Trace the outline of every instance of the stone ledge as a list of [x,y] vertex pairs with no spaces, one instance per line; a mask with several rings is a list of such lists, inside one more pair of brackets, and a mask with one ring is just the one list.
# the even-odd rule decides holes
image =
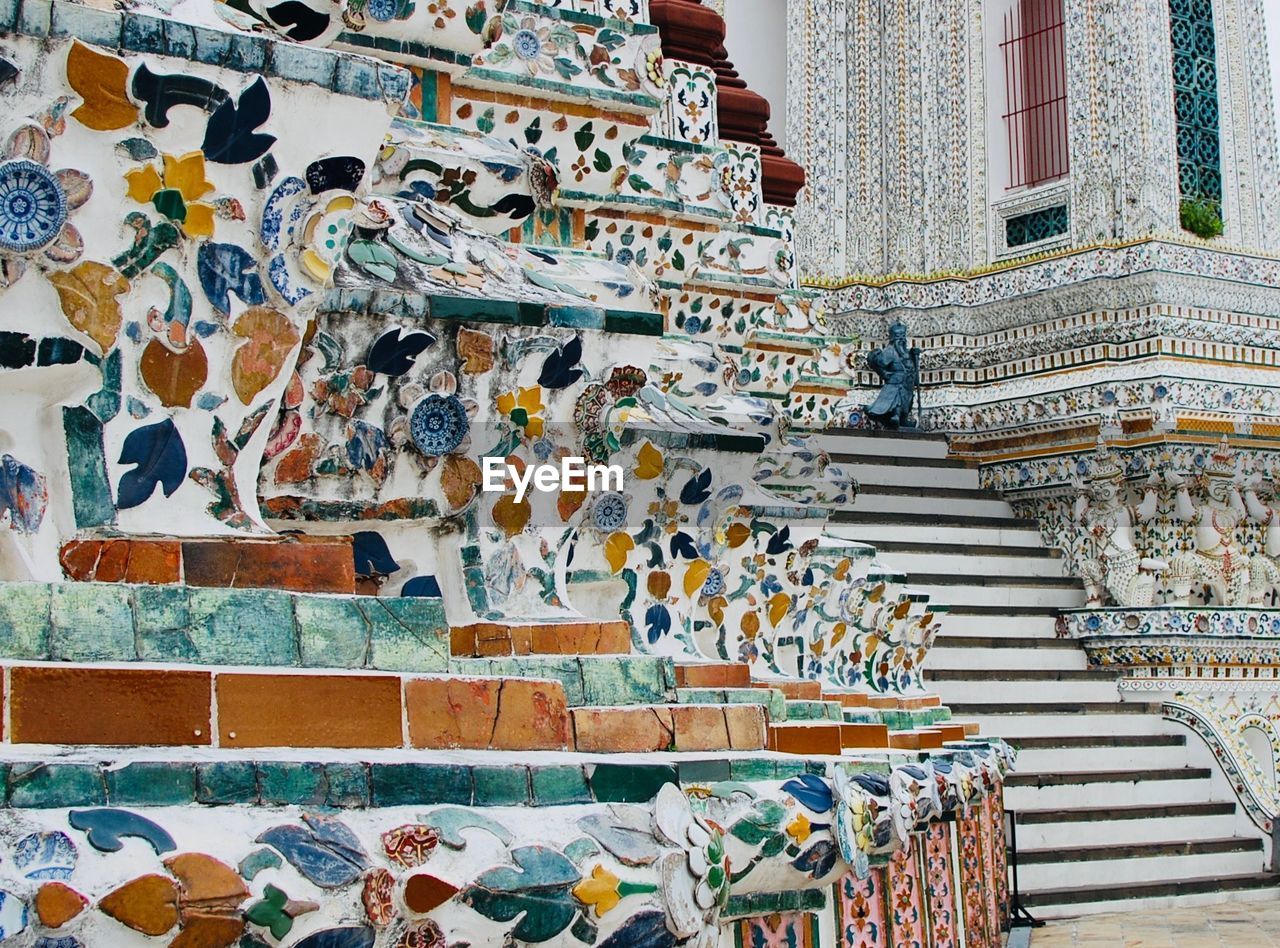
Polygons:
[[1132,636],[1176,635],[1245,638],[1280,639],[1280,609],[1247,607],[1197,607],[1156,606],[1143,608],[1112,607],[1089,609],[1062,610],[1056,624],[1059,637],[1079,639]]
[[444,672],[448,666],[448,632],[440,599],[304,594],[265,589],[238,589],[89,583],[5,583],[0,586],[0,661],[143,662],[281,667],[308,667],[405,672]]
[[598,307],[589,305],[569,306],[562,304],[423,293],[400,290],[390,286],[340,285],[324,293],[319,306],[319,314],[338,313],[420,320],[424,319],[463,320],[469,323],[490,323],[515,326],[579,325],[585,321],[600,331],[624,335],[662,336],[664,330],[662,313]]
[[[0,761],[0,806],[14,809],[97,806],[324,806],[342,809],[449,804],[476,806],[547,806],[574,803],[647,803],[668,783],[746,782],[784,780],[804,775],[826,775],[830,763],[771,753],[669,754],[611,760],[591,755],[531,752],[514,761],[508,753],[456,752],[446,756],[422,751],[364,752],[357,756],[308,756],[305,751],[291,755],[294,759],[270,759],[214,750],[199,751],[200,759],[181,758],[165,751],[116,757],[110,749],[93,749],[50,762],[44,750],[10,748]],[[921,753],[868,751],[842,759],[860,772],[889,773],[897,763],[991,746],[984,742],[955,742],[938,752]]]
[[177,584],[185,581],[190,586],[218,588],[258,588],[298,592],[355,595],[356,583],[351,537],[291,535],[264,539],[221,538],[217,539],[97,538],[74,539],[64,544],[58,555],[65,574],[72,581],[141,584]]
[[337,94],[399,106],[409,92],[409,71],[359,55],[305,46],[256,34],[219,30],[143,14],[106,11],[60,0],[0,0],[0,31],[38,38],[71,37],[124,54],[139,53],[168,56],[254,75],[321,86]]
[[632,641],[630,625],[624,621],[568,621],[519,624],[484,622],[452,627],[451,632],[451,653],[454,658],[480,658],[535,655],[583,655],[630,654]]

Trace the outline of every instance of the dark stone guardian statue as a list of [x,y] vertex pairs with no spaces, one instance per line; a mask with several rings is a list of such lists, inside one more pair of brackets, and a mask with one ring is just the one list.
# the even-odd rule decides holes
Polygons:
[[913,402],[919,379],[919,347],[908,347],[906,325],[896,322],[889,330],[890,340],[888,345],[869,354],[867,364],[881,379],[882,387],[876,399],[866,410],[867,416],[884,427],[895,429],[916,427],[911,415]]

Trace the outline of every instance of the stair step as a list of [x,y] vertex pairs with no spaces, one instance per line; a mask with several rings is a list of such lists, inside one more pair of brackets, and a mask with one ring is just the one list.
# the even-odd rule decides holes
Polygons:
[[[990,636],[943,634],[935,639],[934,648],[955,648],[996,649],[1013,651],[1022,650],[1051,649],[1074,652],[1084,655],[1083,650],[1075,640],[1050,637]],[[949,625],[945,623],[944,630]]]
[[1091,682],[1106,681],[1113,682],[1119,680],[1120,673],[1101,669],[1069,670],[1043,669],[995,670],[977,673],[967,670],[957,670],[945,669],[932,670],[926,669],[924,675],[925,681],[958,681],[962,682],[985,681],[1046,681],[1067,682],[1072,681]]
[[996,697],[1003,701],[1024,703],[1028,712],[1033,713],[1045,706],[1086,705],[1116,701],[1119,696],[1117,681],[1104,675],[1080,679],[1055,680],[1050,678],[1040,680],[1015,678],[1010,675],[998,673],[985,678],[981,672],[968,672],[963,678],[950,680],[929,679],[932,686],[949,706],[962,709],[969,702],[986,702]]
[[838,510],[884,515],[922,513],[927,512],[945,516],[961,513],[965,516],[1010,517],[1012,513],[1008,504],[999,494],[975,488],[957,487],[946,488],[929,485],[859,484],[859,490],[851,501],[841,506]]
[[1005,787],[1044,787],[1106,783],[1145,783],[1155,781],[1182,780],[1200,780],[1210,778],[1212,771],[1207,768],[1184,767],[1146,770],[1078,772],[1072,773],[1038,774],[1010,773],[1005,776]]
[[826,532],[833,537],[877,546],[885,541],[897,541],[921,543],[993,545],[998,544],[1014,549],[1039,549],[1043,541],[1038,531],[1015,527],[977,527],[970,525],[948,525],[940,522],[936,516],[931,516],[928,520],[917,523],[900,523],[871,519],[852,522],[829,521]]
[[704,688],[677,688],[676,693],[676,702],[682,704],[755,704],[763,707],[771,721],[781,721],[786,719],[787,715],[786,699],[779,689],[753,687],[720,689]]
[[1049,557],[1024,557],[1013,555],[989,555],[961,553],[944,554],[930,550],[898,551],[883,549],[884,544],[878,541],[875,545],[877,563],[895,571],[905,572],[914,582],[917,574],[979,574],[991,582],[1007,576],[1016,581],[1025,578],[1048,578],[1056,580],[1063,577],[1063,560]]
[[[1078,906],[1090,903],[1111,903],[1127,900],[1220,893],[1274,888],[1280,884],[1280,874],[1261,873],[1176,879],[1159,882],[1108,886],[1088,885],[1078,887],[1045,889],[1022,895],[1022,905],[1033,910],[1039,907]],[[1049,917],[1050,913],[1036,913]]]
[[1126,859],[1236,852],[1261,852],[1263,848],[1262,840],[1257,838],[1226,837],[1217,839],[1135,844],[1128,844],[1050,849],[1020,849],[1017,855],[1019,866],[1038,864],[1052,864],[1120,859]]
[[919,728],[914,730],[896,731],[890,732],[890,746],[897,749],[914,750],[922,750],[941,749],[945,741],[943,731],[926,728]]
[[1181,734],[1117,735],[1087,734],[1075,736],[1053,737],[1032,737],[1016,738],[1008,741],[1016,750],[1061,749],[1118,747],[1179,746],[1186,746],[1186,736]]
[[751,686],[758,688],[771,688],[782,692],[787,700],[821,700],[823,696],[822,684],[818,681],[814,680],[784,679],[758,679],[751,682]]
[[925,670],[951,670],[973,674],[982,672],[991,667],[993,662],[998,661],[1000,668],[1012,671],[1023,670],[1044,670],[1049,671],[1088,670],[1087,656],[1083,650],[1070,651],[1061,649],[1038,649],[1030,647],[1021,649],[1004,648],[993,654],[991,649],[939,646],[935,645],[925,657]]
[[1018,752],[1018,770],[1024,773],[1095,770],[1162,768],[1183,761],[1187,752],[1184,737],[1178,734],[1130,734],[1124,735],[1078,734],[1053,737],[1011,738],[1010,743]]
[[1040,546],[1014,547],[999,545],[928,543],[888,540],[875,543],[877,551],[884,552],[933,554],[945,556],[970,556],[1024,558],[1043,558],[1062,559],[1062,551],[1056,548]]
[[768,749],[781,753],[804,755],[839,756],[843,748],[842,732],[844,725],[832,722],[788,722],[768,725]]
[[123,667],[59,665],[9,667],[9,741],[14,744],[219,747],[224,749],[273,748],[564,750],[572,748],[566,697],[561,682],[555,680],[406,676],[385,673],[194,670],[139,666]]
[[1088,800],[1059,807],[1017,810],[1017,842],[1020,850],[1046,850],[1129,844],[1158,844],[1243,836],[1248,839],[1252,830],[1247,825],[1247,820],[1232,801],[1210,802],[1193,799],[1189,800],[1145,803],[1139,806],[1110,807],[1108,801]]
[[388,597],[307,594],[275,589],[116,584],[80,582],[56,583],[12,582],[3,586],[8,609],[0,645],[0,659],[19,661],[58,661],[82,655],[104,663],[163,663],[223,667],[316,668],[415,673],[442,673],[449,669],[449,633],[442,599],[425,597]]
[[910,457],[918,459],[942,459],[948,456],[948,444],[946,438],[939,434],[918,435],[895,432],[879,432],[860,429],[825,429],[811,434],[818,446],[828,452],[857,454],[878,457]]
[[1106,746],[1062,747],[1047,749],[1019,749],[1017,768],[1020,773],[1076,772],[1089,770],[1156,769],[1187,764],[1187,748],[1142,744],[1133,746]]
[[798,700],[788,700],[785,704],[785,720],[790,721],[830,721],[839,722],[843,719],[842,707],[838,702],[830,701]]
[[828,451],[831,463],[845,465],[885,466],[919,468],[960,469],[973,469],[971,465],[962,460],[950,458],[939,458],[883,454],[875,454],[833,451]]
[[[1009,618],[1016,617],[1037,617],[1056,618],[1060,610],[1052,606],[1038,605],[969,604],[956,604],[949,609],[949,616],[989,616]],[[1075,647],[1080,647],[1072,640],[1066,640]]]
[[678,687],[727,688],[749,687],[751,683],[750,666],[744,663],[729,662],[731,663],[701,663],[675,664],[675,680]]
[[950,587],[954,586],[1003,588],[1010,587],[1065,588],[1083,590],[1083,584],[1078,578],[1065,576],[1009,575],[992,576],[971,574],[933,573],[911,573],[910,582],[912,586],[929,586]]
[[1086,882],[1097,886],[1150,884],[1189,876],[1230,875],[1261,871],[1265,866],[1259,839],[1257,849],[1198,850],[1195,843],[1185,844],[1187,851],[1170,854],[1137,855],[1120,858],[1021,864],[1019,868],[1020,887],[1025,891],[1034,892],[1056,886],[1071,886]]
[[1003,495],[995,490],[980,488],[964,488],[918,485],[890,484],[871,484],[859,489],[859,496],[900,496],[930,498],[941,498],[959,500],[986,500],[1004,503]]
[[631,650],[631,632],[629,622],[566,621],[541,623],[515,624],[486,622],[452,627],[450,631],[452,656],[460,658],[473,658],[536,655],[585,655],[628,654]]
[[291,535],[266,538],[223,537],[210,539],[166,539],[151,537],[78,538],[69,541],[59,550],[59,561],[68,579],[81,582],[184,585],[191,587],[286,590],[303,593],[328,593],[352,595],[357,591],[351,536]]
[[1017,615],[1013,610],[1024,609],[1074,609],[1084,606],[1085,596],[1084,590],[1061,586],[1033,585],[941,585],[927,584],[911,576],[908,587],[911,592],[928,596],[931,603],[945,605],[948,610],[975,607],[1001,610],[994,614]]
[[1042,702],[1029,707],[1023,696],[1010,696],[1008,703],[953,703],[949,705],[953,714],[974,715],[1015,715],[1052,716],[1106,714],[1159,714],[1160,706],[1134,702]]
[[[887,725],[870,723],[846,723],[841,725],[841,737],[842,747],[846,749],[887,749],[890,745],[890,733]],[[964,739],[962,734],[961,736],[954,739]]]
[[1137,799],[1149,806],[1203,802],[1212,798],[1211,771],[1207,768],[1182,767],[1165,770],[1156,769],[1120,771],[1101,771],[1039,774],[1019,773],[1007,775],[1004,790],[1006,807],[1017,812],[1027,809],[1070,809],[1096,805],[1102,800],[1131,801]]
[[1153,726],[1157,726],[1164,720],[1155,715],[1104,712],[1088,714],[1021,713],[1014,707],[1003,707],[999,713],[964,714],[953,708],[954,716],[976,723],[980,726],[982,733],[998,736],[1006,740],[1014,741],[1023,737],[1041,737],[1063,735],[1078,735],[1082,730],[1105,735],[1140,734],[1149,733]]
[[652,753],[664,751],[690,752],[723,751],[756,751],[765,749],[767,720],[764,707],[754,704],[702,705],[678,704],[674,705],[632,705],[612,707],[583,707],[570,709],[576,748],[581,753]]
[[921,525],[936,527],[960,527],[993,528],[1009,531],[1029,531],[1039,535],[1039,527],[1037,523],[1012,516],[968,516],[955,514],[853,511],[837,510],[831,515],[830,522],[838,524]]
[[[1036,615],[1019,615],[1013,614],[1017,607],[1006,606],[1005,610],[1010,614],[991,613],[977,614],[953,613],[949,610],[943,631],[946,636],[968,636],[1037,639],[1043,642],[1053,640],[1067,643],[1083,653],[1079,643],[1073,639],[1059,637],[1056,633],[1056,615],[1049,610],[1042,610]],[[961,605],[961,609],[969,608]]]
[[656,704],[671,700],[675,683],[671,660],[664,657],[632,654],[596,656],[551,656],[537,655],[474,659],[454,659],[449,662],[449,671],[458,675],[496,676],[512,678],[549,678],[561,681],[570,707],[590,705]]
[[1020,810],[1015,814],[1018,826],[1041,824],[1120,821],[1186,817],[1227,815],[1236,812],[1236,803],[1229,802],[1203,802],[1157,806],[1109,806],[1105,808],[1073,808],[1053,810]]

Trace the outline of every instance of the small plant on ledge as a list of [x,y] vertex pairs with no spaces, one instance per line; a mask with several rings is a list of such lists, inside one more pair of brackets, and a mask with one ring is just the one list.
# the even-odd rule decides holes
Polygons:
[[1223,222],[1219,211],[1215,204],[1205,200],[1183,200],[1180,206],[1180,224],[1183,229],[1203,239],[1207,240],[1221,236],[1223,232]]

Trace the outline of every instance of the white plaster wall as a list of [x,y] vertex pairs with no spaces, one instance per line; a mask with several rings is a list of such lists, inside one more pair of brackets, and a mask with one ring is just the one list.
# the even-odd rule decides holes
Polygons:
[[1276,109],[1280,109],[1280,0],[1263,0],[1264,16],[1272,74],[1273,90],[1273,102],[1277,103]]
[[[786,0],[724,0],[724,12],[727,28],[726,44],[730,60],[751,89],[768,100],[771,107],[769,131],[782,147],[786,150],[786,131],[787,25]],[[1279,5],[1280,0],[1267,0]]]
[[991,204],[997,203],[1009,196],[1010,168],[1008,138],[1003,117],[1007,104],[1004,54],[1000,45],[1004,38],[1004,19],[1017,5],[1017,0],[988,0],[984,8],[984,81],[986,96],[988,175],[988,199]]

